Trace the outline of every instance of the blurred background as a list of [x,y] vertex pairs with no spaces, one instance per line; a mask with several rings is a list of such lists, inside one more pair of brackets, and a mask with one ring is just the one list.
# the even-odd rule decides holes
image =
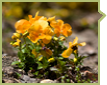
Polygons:
[[[67,38],[67,42],[63,43],[67,46],[69,41],[73,41],[73,40],[76,36],[79,38],[79,42],[84,42],[84,41],[88,44],[84,47],[79,47],[80,54],[83,55],[87,55],[90,57],[85,61],[85,65],[89,65],[91,62],[91,67],[97,67],[98,63],[98,19],[100,19],[102,15],[101,16],[98,12],[98,3],[96,2],[3,2],[2,5],[2,51],[3,55],[4,53],[10,56],[16,56],[17,50],[16,50],[9,44],[12,40],[11,39],[12,34],[15,32],[15,28],[14,25],[17,20],[24,19],[28,19],[28,15],[32,15],[34,16],[37,11],[39,11],[39,15],[42,16],[49,17],[56,16],[56,19],[62,19],[65,23],[69,23],[72,27],[73,33],[70,37]],[[72,55],[71,56],[72,58]]]

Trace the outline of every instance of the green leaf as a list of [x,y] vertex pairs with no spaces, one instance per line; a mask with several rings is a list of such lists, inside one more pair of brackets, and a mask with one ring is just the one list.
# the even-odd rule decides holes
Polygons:
[[61,79],[65,79],[65,76],[62,76]]
[[38,46],[35,47],[36,52],[39,52],[40,51],[42,47]]
[[48,70],[47,72],[44,73],[45,76],[49,74]]
[[62,67],[65,66],[66,62],[64,61],[58,60],[60,64]]
[[37,75],[39,74],[39,71],[36,71],[36,72],[32,74]]
[[21,77],[21,74],[20,74],[16,72],[15,72],[18,78]]
[[34,70],[32,69],[34,68],[30,67],[29,66],[30,70]]
[[69,83],[70,81],[70,79],[66,79],[66,82]]
[[37,62],[38,66],[37,68],[38,70],[43,68],[43,64],[39,62]]
[[14,63],[13,61],[11,65],[15,65],[21,63],[18,61],[14,61]]
[[61,41],[59,41],[59,45],[63,46],[63,42]]
[[23,55],[22,54],[21,52],[18,52],[18,56],[19,58]]
[[82,56],[78,57],[78,62],[82,61],[83,59],[89,57],[87,56],[80,57]]
[[62,57],[58,57],[58,59],[63,60],[61,59],[65,59]]
[[46,57],[43,57],[42,61],[43,65],[43,68],[46,69],[48,67],[49,63]]
[[80,68],[78,67],[75,68],[76,71],[80,71]]
[[37,68],[38,70],[43,68],[43,66],[38,66]]
[[26,53],[25,47],[23,50],[22,48],[22,53]]
[[26,63],[21,62],[18,64],[19,68],[24,68],[25,64]]
[[34,48],[34,46],[33,48],[30,44],[29,47],[32,51]]

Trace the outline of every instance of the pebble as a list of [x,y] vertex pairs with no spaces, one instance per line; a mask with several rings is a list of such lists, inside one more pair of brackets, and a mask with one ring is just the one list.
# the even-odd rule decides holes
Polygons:
[[2,70],[8,74],[8,75],[12,75],[14,72],[14,68],[10,66],[5,68]]
[[29,83],[37,83],[36,79],[32,78],[31,77],[29,81],[26,82]]
[[14,81],[9,79],[3,79],[4,83],[14,83]]
[[24,80],[20,80],[22,84],[23,83],[40,83],[40,79],[32,78],[30,78],[27,80],[22,79]]
[[74,83],[74,81],[72,80],[69,81],[72,83]]
[[54,81],[49,79],[45,79],[45,80],[40,81],[40,83],[56,83]]
[[25,76],[24,74],[22,79],[26,82],[30,80],[30,77],[26,75]]

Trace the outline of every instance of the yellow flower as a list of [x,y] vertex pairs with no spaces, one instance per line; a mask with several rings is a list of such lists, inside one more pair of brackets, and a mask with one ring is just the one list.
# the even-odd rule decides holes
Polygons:
[[54,58],[50,58],[49,60],[48,58],[48,62],[54,62],[56,60]]
[[39,52],[45,57],[50,58],[48,57],[52,56],[52,54],[53,54],[51,50],[45,47],[42,48],[44,49]]
[[54,21],[53,20],[50,24],[54,29],[54,31],[57,37],[61,36],[59,35],[61,34],[65,36],[66,37],[70,36],[72,33],[72,27],[68,24],[66,23],[65,25],[63,21],[59,19],[60,20]]
[[21,40],[17,39],[17,41],[16,42],[11,45],[15,47],[16,47],[20,45]]
[[62,53],[62,57],[67,58],[70,56],[73,50],[74,49],[69,48]]
[[21,37],[20,33],[13,33],[12,39],[15,40],[20,38]]
[[76,37],[73,42],[74,43],[70,42],[69,43],[69,48],[65,50],[62,54],[62,55],[64,58],[68,58],[71,54],[73,52],[77,53],[78,45],[81,46],[85,46],[87,44],[85,42],[81,43],[77,43],[78,39],[78,37]]

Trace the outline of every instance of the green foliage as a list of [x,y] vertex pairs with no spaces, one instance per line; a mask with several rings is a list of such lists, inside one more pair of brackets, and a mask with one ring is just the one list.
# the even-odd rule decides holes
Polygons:
[[22,75],[17,72],[15,72],[17,76],[17,78],[20,78],[21,76]]

